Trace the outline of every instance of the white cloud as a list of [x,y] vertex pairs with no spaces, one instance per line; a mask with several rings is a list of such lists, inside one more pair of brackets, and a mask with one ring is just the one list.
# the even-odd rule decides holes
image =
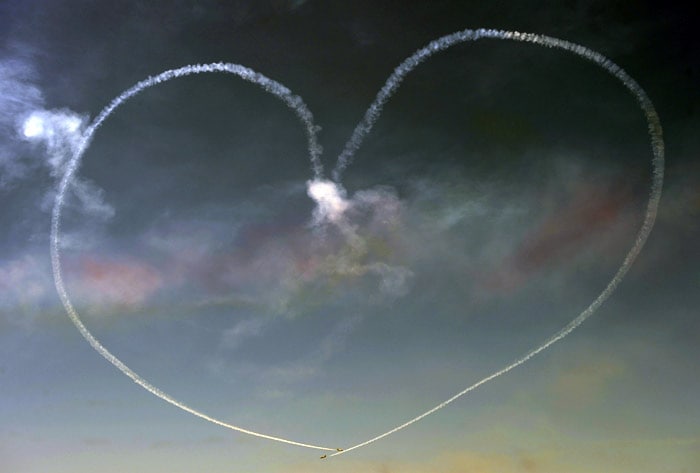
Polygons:
[[43,259],[27,254],[4,263],[0,268],[0,311],[7,322],[28,328],[53,302],[57,303],[58,299],[53,297],[53,284],[50,273],[47,258]]
[[104,195],[104,190],[99,187],[89,180],[83,179],[74,179],[71,189],[80,204],[79,206],[86,215],[104,221],[111,219],[115,215],[115,210],[113,206],[105,202]]
[[254,317],[239,321],[232,326],[224,331],[221,338],[221,344],[223,348],[231,350],[237,348],[240,343],[249,338],[257,336],[261,334],[265,325],[266,325],[270,320],[262,317]]

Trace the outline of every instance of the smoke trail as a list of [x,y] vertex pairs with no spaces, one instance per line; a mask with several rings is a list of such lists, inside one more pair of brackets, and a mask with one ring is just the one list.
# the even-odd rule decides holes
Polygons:
[[534,34],[487,29],[470,30],[468,29],[436,39],[401,63],[394,71],[380,91],[351,136],[339,158],[332,174],[334,180],[338,182],[342,173],[378,118],[384,105],[399,86],[404,77],[429,57],[456,44],[486,38],[527,42],[568,51],[596,64],[616,78],[629,90],[637,101],[647,121],[653,156],[652,162],[653,174],[650,195],[642,225],[631,248],[626,255],[621,265],[606,287],[587,308],[562,329],[544,342],[510,364],[477,382],[418,416],[388,431],[330,456],[336,456],[370,444],[401,430],[439,410],[467,393],[523,364],[569,334],[594,313],[613,292],[626,274],[642,248],[648,237],[654,224],[662,190],[664,170],[664,146],[660,121],[655,108],[643,89],[624,70],[602,55],[583,46],[556,38]]
[[[378,436],[332,455],[338,455],[365,446],[405,428],[444,407],[465,394],[519,366],[569,334],[595,312],[617,287],[639,253],[653,227],[662,190],[664,166],[664,148],[660,122],[653,105],[641,87],[622,69],[600,54],[577,44],[545,36],[507,31],[479,29],[463,31],[437,39],[407,59],[395,69],[354,131],[339,158],[332,174],[334,181],[338,184],[342,173],[381,113],[383,106],[399,86],[404,77],[427,58],[458,43],[486,38],[520,41],[566,50],[596,64],[621,81],[637,100],[647,120],[653,155],[653,176],[650,196],[643,223],[630,250],[608,285],[590,305],[566,326],[539,346],[500,370],[479,381],[420,415]],[[204,72],[228,72],[256,84],[279,98],[293,110],[305,125],[315,182],[322,182],[322,167],[319,158],[321,151],[316,138],[318,128],[314,125],[312,115],[300,98],[294,95],[284,86],[240,65],[216,63],[205,65],[193,65],[167,71],[138,83],[112,101],[86,130],[77,150],[69,162],[60,184],[52,215],[51,232],[51,257],[56,288],[69,316],[80,332],[93,348],[135,382],[162,399],[188,412],[218,425],[250,435],[308,448],[331,451],[335,449],[302,443],[254,432],[217,420],[191,408],[169,396],[136,374],[100,344],[84,325],[72,305],[62,280],[60,253],[60,217],[66,191],[95,132],[116,108],[130,98],[147,88],[177,77]],[[321,197],[328,198],[327,189],[321,188]],[[328,210],[338,211],[332,205]]]
[[[317,128],[313,121],[313,116],[301,99],[284,86],[252,70],[239,65],[226,63],[214,63],[202,65],[191,65],[176,69],[166,71],[156,76],[147,78],[125,91],[104,108],[84,133],[68,164],[60,182],[52,214],[50,242],[52,268],[56,288],[62,302],[70,318],[81,334],[96,351],[132,380],[156,396],[181,409],[203,419],[226,428],[250,435],[297,446],[320,450],[333,451],[337,449],[298,442],[252,431],[215,419],[184,404],[152,385],[133,371],[110,352],[97,340],[85,326],[71,302],[62,278],[60,247],[60,228],[61,214],[66,192],[95,133],[106,119],[123,103],[145,89],[175,78],[206,72],[223,72],[230,73],[260,86],[266,91],[276,96],[296,112],[301,121],[305,124],[314,174],[320,179],[322,174],[322,169],[319,157],[321,150],[316,138]],[[29,134],[36,128],[36,123],[27,123]]]

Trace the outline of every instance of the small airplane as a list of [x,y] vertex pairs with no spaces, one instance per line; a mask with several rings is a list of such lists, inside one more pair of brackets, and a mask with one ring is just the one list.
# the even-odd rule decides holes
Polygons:
[[[341,448],[336,448],[335,450],[338,452],[342,452],[344,450]],[[325,454],[321,456],[320,459],[324,459],[327,458],[327,454]]]

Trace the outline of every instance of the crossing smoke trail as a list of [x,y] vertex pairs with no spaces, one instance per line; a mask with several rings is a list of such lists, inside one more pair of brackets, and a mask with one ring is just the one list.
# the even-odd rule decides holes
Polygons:
[[643,89],[624,70],[602,55],[583,46],[556,38],[535,34],[486,29],[471,30],[467,29],[434,40],[405,60],[395,69],[382,88],[358,125],[340,155],[332,174],[333,179],[338,182],[345,169],[380,115],[384,105],[399,86],[406,75],[431,56],[454,45],[484,38],[519,41],[568,51],[596,64],[621,81],[636,99],[647,121],[653,156],[652,162],[653,174],[650,195],[642,225],[631,248],[616,273],[605,288],[588,307],[562,329],[544,342],[510,364],[477,382],[418,416],[404,423],[370,439],[331,455],[336,456],[368,445],[403,429],[439,410],[471,391],[523,364],[569,334],[595,312],[614,291],[625,275],[641,250],[649,235],[654,224],[662,190],[664,170],[664,146],[660,121],[653,105]]
[[305,126],[308,138],[308,145],[314,173],[319,180],[322,176],[322,168],[319,158],[321,149],[317,142],[316,135],[318,130],[313,121],[313,116],[302,100],[281,84],[243,66],[227,63],[215,63],[203,65],[191,65],[176,69],[166,71],[156,76],[147,78],[125,91],[104,108],[83,134],[60,182],[52,214],[50,239],[51,259],[56,289],[70,318],[81,334],[96,351],[132,380],[156,396],[181,409],[203,419],[223,427],[253,436],[306,448],[329,451],[337,449],[298,442],[252,431],[213,418],[184,404],[152,385],[133,371],[103,346],[84,325],[70,300],[62,278],[60,247],[60,230],[61,212],[67,190],[79,166],[81,158],[87,149],[95,133],[106,119],[124,102],[148,88],[178,77],[207,72],[219,72],[230,73],[260,86],[266,91],[276,96],[294,110]]

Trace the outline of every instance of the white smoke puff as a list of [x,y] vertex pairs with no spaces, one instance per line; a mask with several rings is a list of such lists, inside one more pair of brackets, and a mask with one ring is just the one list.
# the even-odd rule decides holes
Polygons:
[[55,112],[43,110],[33,111],[23,122],[22,132],[25,137],[31,139],[48,139],[60,133],[67,135],[73,135],[79,130],[82,124],[83,120],[78,116],[72,112],[60,111]]
[[20,124],[19,131],[25,140],[41,144],[46,148],[48,163],[53,175],[60,177],[63,173],[66,164],[77,150],[82,140],[86,118],[68,110],[45,110],[41,109],[33,111],[26,115]]
[[44,133],[44,122],[38,115],[33,114],[24,122],[23,129],[23,135],[27,138],[34,138],[39,136]]
[[[65,171],[67,164],[77,151],[81,144],[87,118],[69,110],[50,110],[38,109],[29,113],[19,125],[19,131],[25,140],[41,145],[45,148],[46,162],[53,176],[60,179]],[[71,194],[76,197],[78,206],[84,214],[106,222],[115,215],[115,209],[109,204],[105,202],[103,190],[92,182],[84,179],[74,178],[71,184]],[[46,205],[50,205],[55,197],[52,192],[47,195]]]
[[43,102],[43,96],[39,88],[33,84],[35,75],[34,69],[29,62],[21,58],[13,58],[9,59],[0,59],[0,134],[6,139],[0,140],[0,187],[10,183],[25,176],[32,166],[18,140],[22,136],[18,131],[18,120],[30,111],[42,106]]
[[318,225],[326,222],[339,223],[350,204],[346,197],[346,191],[338,184],[329,180],[316,179],[307,181],[307,194],[316,202],[317,206],[314,212],[314,223]]

